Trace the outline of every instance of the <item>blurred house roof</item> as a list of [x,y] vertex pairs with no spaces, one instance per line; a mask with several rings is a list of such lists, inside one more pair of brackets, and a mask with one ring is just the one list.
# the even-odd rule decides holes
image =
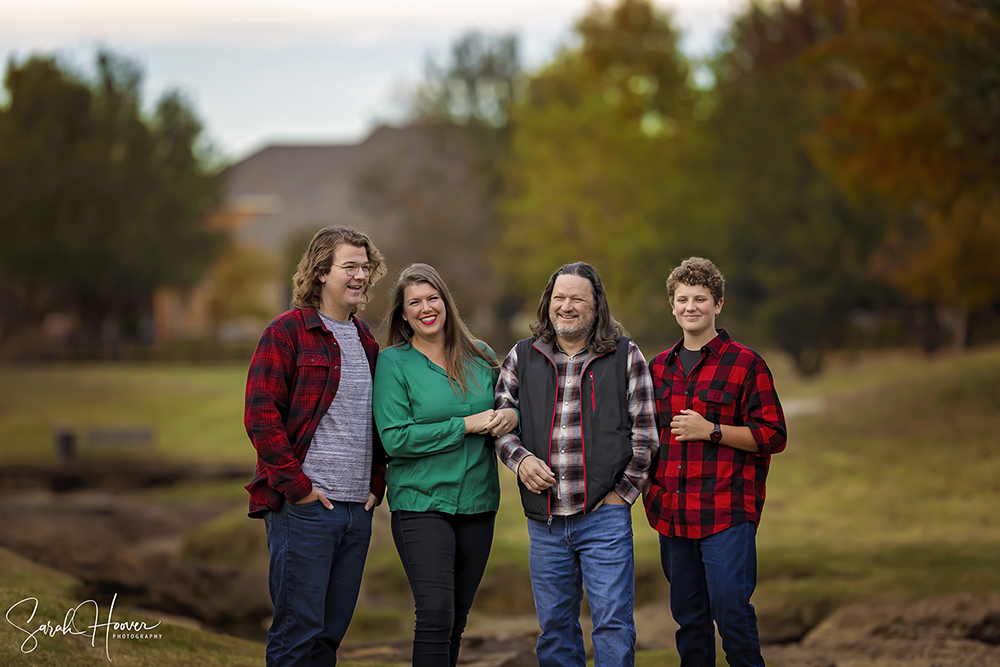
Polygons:
[[396,128],[382,125],[361,143],[353,145],[279,145],[269,146],[230,166],[225,173],[224,200],[228,223],[239,244],[282,253],[288,240],[298,234],[332,224],[342,224],[374,233],[385,233],[394,221],[383,216],[376,217],[362,206],[360,196],[364,178],[387,164],[399,164],[399,160],[419,165],[426,133],[419,127]]

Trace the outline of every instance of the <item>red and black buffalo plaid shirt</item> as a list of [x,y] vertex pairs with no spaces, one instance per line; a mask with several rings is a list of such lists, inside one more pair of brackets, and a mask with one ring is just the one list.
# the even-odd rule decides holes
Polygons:
[[[686,377],[679,363],[678,350],[683,341],[658,355],[650,365],[656,401],[660,446],[651,486],[644,498],[649,525],[666,537],[704,538],[746,521],[759,522],[765,496],[765,483],[771,454],[782,451],[786,444],[786,426],[770,372],[762,358],[754,351],[732,340],[724,329],[720,329],[717,336],[702,348],[702,358]],[[679,442],[669,429],[672,417],[684,409],[692,409],[713,423],[750,427],[760,451],[753,453],[706,441]]]
[[[320,420],[330,407],[340,381],[340,348],[333,335],[324,326],[315,308],[292,309],[274,319],[264,331],[251,360],[245,394],[245,427],[258,455],[256,474],[246,489],[250,494],[250,517],[261,517],[268,510],[277,511],[285,500],[297,502],[312,492],[312,483],[302,470],[301,466]],[[371,490],[380,500],[384,494],[386,463],[385,453],[373,423]],[[373,375],[379,346],[366,323],[352,316]]]

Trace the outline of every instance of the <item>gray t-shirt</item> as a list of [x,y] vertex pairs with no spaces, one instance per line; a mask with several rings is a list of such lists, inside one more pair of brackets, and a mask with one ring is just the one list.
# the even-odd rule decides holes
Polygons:
[[679,363],[685,376],[689,374],[696,364],[701,360],[702,356],[701,350],[689,350],[681,344],[678,354]]
[[351,321],[338,321],[320,313],[321,319],[338,343],[341,352],[339,386],[329,409],[321,419],[302,465],[303,471],[310,479],[314,487],[322,491],[329,499],[344,502],[367,502],[369,493],[372,452],[372,378],[370,368],[355,324]]

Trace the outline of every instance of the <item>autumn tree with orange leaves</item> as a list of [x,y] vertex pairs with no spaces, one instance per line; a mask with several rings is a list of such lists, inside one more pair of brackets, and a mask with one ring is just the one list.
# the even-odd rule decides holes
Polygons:
[[888,232],[871,268],[916,301],[933,304],[955,347],[967,344],[969,314],[988,309],[1000,296],[1000,3],[995,0],[858,0],[848,5],[844,33],[817,46],[814,60],[839,80],[839,106],[808,139],[814,157],[841,186],[861,201],[889,201],[901,212],[900,221]]

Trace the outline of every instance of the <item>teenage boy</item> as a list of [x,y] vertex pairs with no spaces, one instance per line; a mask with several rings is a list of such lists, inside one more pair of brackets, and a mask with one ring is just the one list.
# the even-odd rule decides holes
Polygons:
[[723,306],[725,280],[712,261],[692,256],[672,271],[666,283],[673,314],[684,333],[681,341],[658,355],[650,365],[656,401],[660,445],[651,485],[644,498],[648,521],[660,534],[661,565],[670,585],[670,608],[679,627],[675,639],[683,667],[715,667],[715,621],[729,665],[764,667],[751,597],[756,584],[756,556],[755,537],[765,497],[765,483],[771,455],[785,449],[786,426],[771,375],[763,359],[756,352],[731,339],[725,329],[714,328]]

